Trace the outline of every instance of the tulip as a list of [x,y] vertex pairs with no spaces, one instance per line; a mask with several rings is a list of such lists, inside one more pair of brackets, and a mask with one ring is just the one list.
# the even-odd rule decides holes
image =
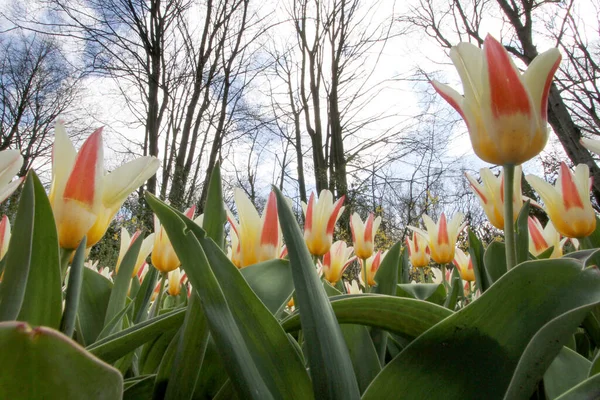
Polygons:
[[55,140],[53,149],[52,182],[49,198],[53,209],[59,236],[59,243],[62,248],[69,250],[75,249],[83,237],[87,234],[87,247],[92,246],[101,239],[112,219],[130,193],[141,185],[156,172],[160,163],[155,157],[143,157],[125,164],[106,176],[103,163],[102,128],[96,130],[84,143],[77,154],[63,126],[59,121],[55,128]]
[[346,196],[343,196],[334,203],[332,193],[328,190],[322,190],[317,201],[313,193],[310,197],[308,205],[302,202],[302,206],[305,217],[305,221],[304,238],[310,253],[316,256],[321,256],[328,252],[332,244],[334,228],[337,221],[343,212],[344,208],[342,205]]
[[371,212],[364,224],[358,213],[354,213],[351,217],[350,222],[355,253],[357,257],[364,260],[370,257],[374,251],[374,238],[381,222],[381,217],[379,216],[375,218]]
[[[484,211],[492,225],[500,230],[504,230],[504,171],[501,171],[498,177],[494,176],[489,168],[481,168],[480,173],[482,183],[480,184],[472,176],[465,172],[465,174],[473,191],[478,198]],[[523,199],[521,189],[521,166],[515,167],[515,178],[513,182],[513,221],[516,221],[523,203]]]
[[180,268],[176,268],[168,273],[168,288],[167,290],[170,296],[177,296],[180,294],[181,288],[181,284],[180,280],[181,276]]
[[562,248],[567,239],[568,238],[561,239],[559,234],[554,227],[551,221],[548,222],[545,228],[543,228],[539,220],[535,217],[529,217],[528,220],[529,242],[529,252],[537,257],[548,249],[553,246],[553,251],[549,258],[560,258],[563,254]]
[[425,267],[429,264],[430,258],[430,250],[427,242],[427,238],[421,235],[416,232],[413,232],[412,239],[406,238],[405,240],[409,255],[409,259],[413,267],[417,268],[421,268]]
[[[154,232],[144,239],[137,257],[132,274],[132,278],[137,275],[138,272],[152,251],[154,240]],[[120,249],[115,270],[118,271],[122,261],[127,251],[140,235],[142,231],[137,230],[132,238],[126,229],[122,227],[121,230],[121,238]]]
[[367,281],[369,286],[374,286],[376,283],[374,279],[375,275],[378,270],[380,266],[382,261],[387,253],[387,251],[385,252],[377,251],[375,254],[365,260],[361,260],[361,268],[363,268],[366,260],[366,271]]
[[346,282],[344,282],[347,294],[358,294],[362,293],[362,291],[357,280],[352,280],[352,283]]
[[459,272],[461,279],[468,282],[472,282],[475,281],[475,277],[472,260],[470,254],[466,254],[459,248],[455,248],[455,256],[453,261]]
[[447,264],[452,262],[454,258],[457,236],[465,225],[462,222],[464,218],[463,213],[458,213],[447,223],[445,214],[442,212],[439,222],[435,223],[428,215],[423,214],[423,220],[426,228],[426,232],[418,228],[409,226],[409,228],[428,239],[429,246],[431,253],[431,257],[437,264]]
[[547,100],[552,78],[560,63],[561,55],[557,49],[551,49],[541,54],[533,60],[526,71],[522,75],[514,64],[502,44],[488,34],[484,42],[483,50],[469,43],[461,43],[451,49],[450,56],[462,80],[464,91],[464,97],[448,86],[434,81],[432,83],[437,92],[459,113],[466,123],[474,150],[478,157],[487,162],[500,165],[519,165],[539,154],[545,146],[548,137],[547,124]]
[[14,192],[24,179],[23,177],[12,180],[16,173],[21,169],[23,162],[23,158],[17,150],[5,150],[0,152],[0,202],[4,201],[7,198]]
[[354,248],[348,247],[344,241],[337,241],[331,245],[331,249],[323,256],[323,260],[321,264],[324,278],[332,284],[336,284],[342,277],[343,272],[356,258],[356,256],[350,257]]
[[11,234],[11,228],[10,223],[7,216],[5,214],[0,221],[0,260],[4,258],[8,250]]
[[526,178],[530,185],[538,192],[544,203],[545,209],[555,228],[561,235],[571,238],[582,238],[590,235],[595,230],[596,224],[595,214],[590,201],[590,186],[589,167],[585,164],[577,165],[574,175],[563,161],[559,170],[558,178],[554,187],[540,178],[530,174]]
[[600,154],[600,140],[595,140],[584,138],[581,139],[581,144],[586,148],[591,151],[597,154]]
[[234,196],[239,218],[239,224],[235,219],[232,213],[228,209],[228,219],[232,228],[231,234],[232,240],[232,261],[238,268],[242,268],[257,263],[277,258],[280,254],[282,243],[282,239],[279,225],[275,193],[271,192],[261,218],[255,208],[250,201],[245,195],[241,189],[235,189]]
[[[154,267],[159,271],[164,274],[172,271],[179,267],[181,263],[174,250],[166,231],[163,226],[162,227],[159,220],[155,214],[154,219],[155,232],[154,233],[154,242],[151,260]],[[191,207],[185,211],[185,215],[192,220],[195,210],[195,206]]]

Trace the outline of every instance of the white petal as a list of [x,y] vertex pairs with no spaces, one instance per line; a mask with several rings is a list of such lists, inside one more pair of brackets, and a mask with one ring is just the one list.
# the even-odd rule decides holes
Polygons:
[[127,197],[153,175],[155,174],[161,162],[155,157],[147,156],[149,157],[142,157],[127,163],[119,167],[112,172],[104,177],[104,188],[102,200],[105,207],[110,208],[114,208],[123,203]]

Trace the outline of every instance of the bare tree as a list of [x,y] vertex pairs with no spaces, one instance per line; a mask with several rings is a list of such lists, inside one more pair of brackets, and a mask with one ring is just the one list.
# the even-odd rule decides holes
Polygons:
[[0,150],[15,148],[20,150],[24,158],[24,163],[18,175],[23,176],[34,163],[40,164],[49,160],[53,139],[50,133],[57,118],[71,109],[78,98],[80,81],[57,44],[50,38],[33,34],[27,35],[18,31],[0,36],[0,100],[1,104],[0,121],[1,138],[0,143]]

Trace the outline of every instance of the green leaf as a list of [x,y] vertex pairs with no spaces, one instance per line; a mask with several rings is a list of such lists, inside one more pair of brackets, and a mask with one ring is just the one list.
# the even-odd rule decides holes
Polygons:
[[410,276],[409,274],[410,270],[409,261],[408,250],[405,246],[402,250],[401,255],[401,265],[400,263],[401,269],[401,274],[399,274],[400,279],[400,283],[401,283],[405,284],[410,283]]
[[504,243],[494,241],[489,245],[484,254],[484,261],[485,269],[488,279],[491,284],[495,282],[507,272],[505,249]]
[[428,301],[439,305],[443,304],[446,298],[446,291],[443,284],[415,283],[417,284],[398,284],[397,287],[396,296],[401,297],[405,297]]
[[128,354],[140,346],[154,339],[165,331],[172,329],[178,329],[183,322],[185,314],[185,309],[176,309],[176,310],[166,313],[133,326],[111,335],[94,343],[86,348],[88,351],[107,362],[113,362]]
[[[389,295],[395,295],[398,282],[398,269],[402,267],[402,263],[401,242],[397,242],[387,253],[374,277],[377,284],[373,289],[375,293]],[[371,334],[372,342],[376,349],[380,364],[383,365],[385,361],[385,357],[387,346],[387,333],[379,329],[372,329]],[[361,378],[357,376],[361,392],[365,390],[361,386]]]
[[282,193],[278,189],[274,188],[277,198],[279,219],[287,247],[295,289],[295,301],[298,308],[303,311],[300,315],[306,345],[309,368],[312,379],[315,397],[322,399],[356,399],[360,398],[359,390],[352,366],[348,350],[344,343],[341,331],[330,303],[317,274],[310,254],[304,242],[303,235],[289,206]]
[[5,257],[6,263],[2,280],[0,283],[0,321],[15,320],[19,314],[24,298],[28,277],[32,255],[32,248],[34,229],[35,207],[35,196],[33,180],[33,174],[28,174],[20,199],[17,213],[9,244],[9,248]]
[[553,252],[554,248],[554,246],[551,246],[541,253],[536,257],[535,258],[539,260],[544,259],[549,259]]
[[149,268],[149,269],[145,276],[141,286],[135,299],[135,314],[134,323],[138,323],[147,319],[148,317],[148,309],[152,295],[157,282],[158,270],[155,268]]
[[451,310],[455,310],[459,295],[463,289],[462,281],[460,276],[455,276],[459,274],[455,267],[452,274],[452,283],[450,291],[444,303],[444,307],[445,307]]
[[209,331],[206,319],[201,304],[200,299],[195,290],[190,297],[190,301],[187,307],[186,316],[184,323],[182,327],[182,332],[178,339],[178,348],[174,358],[173,367],[170,375],[165,398],[168,399],[190,399],[194,393],[194,389],[200,373],[201,367],[209,337]]
[[114,285],[109,300],[104,321],[105,325],[115,317],[125,306],[126,300],[130,285],[133,272],[142,243],[144,239],[143,235],[139,235],[137,239],[131,244],[126,252],[120,265],[119,270],[114,279]]
[[[188,399],[192,398],[203,360],[209,336],[209,330],[199,297],[195,291],[190,297],[183,326],[178,341],[178,347],[175,355],[166,393],[166,399]],[[210,179],[204,216],[202,225],[207,235],[215,241],[220,248],[224,249],[224,225],[226,221],[226,213],[224,207],[219,162],[213,169]]]
[[123,395],[123,400],[146,400],[151,399],[153,394],[155,375],[146,375],[141,377],[141,379],[136,379],[129,385],[127,385],[127,381],[125,381],[125,389]]
[[18,320],[25,321],[34,326],[41,325],[58,329],[60,324],[62,311],[62,298],[61,277],[59,255],[58,236],[52,209],[44,188],[34,172],[30,170],[29,174],[32,178],[35,200],[35,210],[32,243],[36,243],[32,247],[31,262],[23,302],[19,313]]
[[516,252],[516,263],[519,264],[528,260],[529,258],[529,244],[528,221],[530,202],[528,199],[523,205],[520,211],[515,225],[516,233],[515,237],[516,243],[515,242]]
[[224,249],[224,225],[227,219],[227,216],[225,211],[222,193],[222,188],[220,168],[220,164],[216,163],[211,174],[205,207],[204,217],[202,227],[208,237],[212,238],[221,249]]
[[[430,398],[461,399],[480,398],[483,393],[487,399],[516,398],[528,398],[547,367],[591,308],[600,301],[600,275],[597,270],[583,269],[580,262],[567,259],[524,262],[508,272],[474,302],[442,321],[409,344],[402,353],[387,365],[368,388],[363,399],[394,398],[400,392],[404,398]],[[444,384],[431,385],[431,381]]]
[[[171,383],[170,378],[173,373],[184,373],[183,370],[174,371],[175,367],[174,365],[177,349],[178,349],[181,337],[182,329],[180,329],[173,337],[163,354],[156,374],[153,395],[153,399],[164,399],[168,386],[172,386]],[[193,386],[189,389],[193,392]],[[185,326],[185,321],[183,327]]]
[[105,338],[112,334],[116,329],[119,324],[122,324],[124,318],[129,311],[133,305],[133,302],[129,302],[129,304],[121,310],[118,314],[114,316],[112,320],[108,322],[98,336],[96,340],[100,340]]
[[[211,332],[219,350],[225,359],[230,376],[236,377],[233,383],[241,396],[252,398],[267,398],[273,396],[280,396],[305,398],[310,392],[310,383],[304,367],[277,321],[259,300],[249,287],[239,271],[216,244],[210,239],[204,237],[204,231],[187,218],[178,216],[176,212],[148,194],[148,202],[161,220],[168,234],[192,284],[198,291]],[[275,347],[279,353],[272,352]],[[216,267],[210,268],[209,262]]]
[[593,361],[592,361],[588,375],[590,377],[595,375],[600,374],[600,351],[598,351]]
[[[378,328],[410,337],[416,337],[454,313],[450,310],[432,303],[408,298],[370,294],[361,294],[359,295],[344,295],[331,298],[331,306],[339,324],[360,324]],[[283,328],[288,332],[293,332],[301,329],[300,316],[296,312],[282,322]]]
[[119,371],[95,358],[66,336],[50,328],[40,327],[33,329],[27,324],[22,322],[0,322],[0,347],[11,351],[0,351],[0,384],[3,398],[12,399],[121,399],[123,388],[123,380]]
[[556,399],[557,400],[597,400],[600,396],[600,375],[596,375],[587,379],[571,389]]
[[343,336],[348,348],[353,367],[361,393],[363,393],[371,382],[380,371],[381,367],[377,353],[368,330],[365,326],[357,325],[343,325],[341,328]]
[[544,375],[544,389],[547,399],[551,400],[556,398],[578,384],[584,381],[588,376],[588,372],[591,365],[590,361],[580,355],[567,347],[563,347],[556,357],[552,362]]
[[213,399],[228,379],[228,376],[223,362],[225,361],[219,356],[214,340],[209,336],[208,342],[200,372],[194,391],[194,399]]
[[[80,297],[83,276],[83,272],[85,257],[85,252],[87,240],[86,236],[84,236],[77,248],[70,270],[65,300],[65,308],[60,326],[62,332],[69,337],[73,336]],[[31,296],[36,296],[32,292]]]
[[288,300],[294,289],[290,265],[287,260],[277,259],[248,266],[240,270],[241,274],[247,280],[248,284],[269,310],[274,314],[280,308],[282,304]]
[[374,279],[377,284],[374,289],[375,293],[389,295],[396,295],[396,287],[398,279],[398,270],[400,262],[401,252],[401,242],[398,242],[389,249],[380,266],[375,275]]
[[105,277],[89,268],[84,268],[82,285],[78,310],[78,316],[80,332],[78,328],[78,341],[88,346],[96,341],[97,338],[104,326],[105,316],[113,284]]
[[[171,357],[176,348],[177,340],[175,337],[179,331],[180,326],[178,329],[172,329],[165,331],[154,340],[152,342],[148,342],[144,347],[139,360],[139,367],[141,375],[157,373],[157,380],[161,378],[161,374],[157,372],[160,364],[166,354],[168,348],[171,346]],[[163,371],[164,374],[167,371]]]
[[468,230],[468,238],[469,246],[468,250],[472,261],[474,270],[476,287],[482,293],[489,288],[491,284],[485,270],[484,257],[484,246],[470,227]]

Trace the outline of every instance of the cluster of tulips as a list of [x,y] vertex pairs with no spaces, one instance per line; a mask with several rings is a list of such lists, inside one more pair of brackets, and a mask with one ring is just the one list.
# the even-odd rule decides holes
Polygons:
[[[140,157],[108,173],[104,167],[101,129],[94,132],[76,152],[61,123],[56,124],[51,187],[48,195],[32,170],[25,179],[13,179],[23,160],[16,150],[0,152],[0,202],[23,184],[12,235],[7,216],[0,221],[0,387],[7,398],[172,399],[213,398],[365,399],[400,398],[462,399],[543,398],[564,400],[596,397],[600,386],[600,230],[590,201],[589,168],[579,164],[573,172],[562,162],[554,187],[532,174],[525,177],[540,196],[549,219],[545,227],[528,213],[531,201],[523,201],[520,165],[540,153],[547,142],[547,102],[551,81],[561,59],[556,48],[539,55],[522,75],[501,44],[489,35],[481,49],[462,42],[449,53],[463,81],[464,95],[436,81],[433,86],[465,119],[475,153],[486,162],[503,166],[498,177],[485,167],[477,178],[466,175],[492,226],[504,231],[504,241],[485,244],[469,229],[467,250],[456,247],[458,234],[466,228],[462,213],[436,220],[423,214],[423,227],[411,227],[411,236],[387,249],[375,249],[375,237],[382,219],[371,214],[364,220],[355,212],[349,218],[353,244],[333,239],[345,203],[326,189],[303,205],[304,225],[301,229],[286,197],[274,188],[261,215],[239,188],[234,194],[237,216],[224,205],[219,167],[215,168],[209,184],[205,214],[196,216],[194,207],[180,213],[148,192],[144,197],[155,214],[154,233],[121,231],[121,247],[115,268],[98,267],[98,262],[84,263],[91,247],[99,241],[127,197],[157,171],[160,162],[154,157]],[[420,271],[433,262],[441,268],[434,283],[410,282],[410,266]],[[343,271],[354,261],[362,267],[358,279],[343,283]],[[600,150],[598,142],[582,141],[591,152]],[[567,239],[577,251],[562,254]]]

